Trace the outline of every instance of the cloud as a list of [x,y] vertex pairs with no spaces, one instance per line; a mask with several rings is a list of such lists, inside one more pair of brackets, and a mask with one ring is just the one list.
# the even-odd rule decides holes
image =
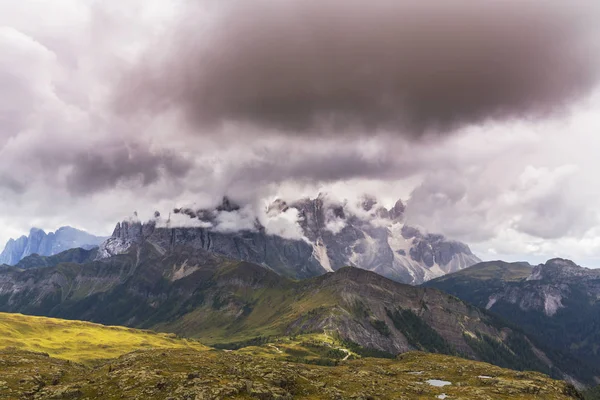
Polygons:
[[[0,191],[0,241],[28,232],[32,225],[51,230],[67,224],[108,235],[117,221],[137,210],[144,219],[160,209],[164,221],[172,208],[186,204],[196,210],[214,205],[226,194],[239,201],[246,214],[221,216],[223,228],[253,227],[257,217],[268,232],[301,238],[293,209],[275,217],[264,217],[264,199],[315,197],[321,190],[349,200],[364,192],[377,196],[389,209],[399,197],[410,198],[406,217],[429,230],[468,242],[483,254],[506,254],[511,247],[522,253],[549,254],[565,248],[568,256],[600,256],[598,221],[600,186],[596,181],[600,97],[585,97],[595,87],[599,45],[597,6],[582,0],[566,3],[509,0],[476,4],[460,0],[440,2],[378,1],[373,4],[356,0],[206,1],[129,0],[118,2],[0,0]],[[171,224],[210,225],[173,213]]]
[[398,157],[409,151],[405,143],[385,143],[385,137],[370,141],[366,140],[343,142],[327,140],[321,140],[317,143],[308,143],[302,140],[287,140],[275,144],[261,142],[252,153],[240,154],[236,163],[227,164],[223,172],[233,187],[245,183],[266,185],[291,180],[310,182],[332,182],[354,178],[363,179],[375,179],[398,178],[409,175],[417,171],[422,161],[409,156]]
[[280,236],[284,238],[296,240],[306,240],[303,232],[298,222],[298,210],[294,208],[288,208],[288,209],[279,213],[275,213],[271,214],[267,213],[260,213],[258,218],[260,222],[264,227],[267,234]]
[[514,229],[534,237],[545,239],[554,239],[566,236],[582,236],[591,228],[598,225],[599,215],[587,203],[587,199],[582,199],[574,195],[572,190],[577,190],[573,183],[573,178],[581,172],[576,165],[565,165],[552,169],[526,166],[511,194],[512,200],[520,206],[518,217],[514,224]]
[[[537,239],[552,240],[569,237],[582,237],[599,224],[599,209],[589,201],[598,197],[600,188],[595,185],[593,194],[582,189],[582,171],[575,165],[561,165],[554,167],[534,167],[526,162],[511,171],[504,167],[500,170],[493,168],[469,168],[463,163],[463,168],[431,172],[412,192],[406,208],[407,223],[473,243],[492,241],[508,232]],[[489,159],[491,165],[496,160]]]
[[119,85],[118,108],[125,111],[180,109],[196,129],[203,133],[231,123],[292,135],[329,133],[333,135],[366,134],[387,130],[409,136],[419,136],[427,132],[444,133],[466,125],[510,118],[541,117],[561,109],[593,86],[599,76],[597,19],[599,8],[593,1],[576,0],[567,4],[557,0],[546,1],[543,6],[533,0],[474,3],[466,0],[453,0],[432,3],[413,0],[366,2],[357,0],[253,1],[234,0],[219,5],[204,2],[187,8],[166,40],[154,43],[132,71]]
[[10,137],[15,135],[27,127],[29,114],[39,106],[43,98],[48,96],[53,92],[49,81],[49,77],[55,68],[55,55],[42,45],[30,37],[11,27],[0,27],[0,82],[3,92],[11,96],[0,96],[0,144]]
[[192,166],[188,160],[167,152],[161,152],[155,153],[144,147],[132,147],[121,144],[116,148],[97,148],[85,153],[78,154],[73,161],[71,171],[67,176],[67,187],[73,194],[88,194],[92,192],[115,187],[117,184],[129,181],[138,181],[143,187],[157,182],[161,175],[165,175],[170,179],[177,179],[185,176]]

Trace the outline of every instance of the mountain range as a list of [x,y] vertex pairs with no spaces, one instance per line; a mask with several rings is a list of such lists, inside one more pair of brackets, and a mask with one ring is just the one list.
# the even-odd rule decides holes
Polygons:
[[[233,349],[264,342],[276,337],[324,332],[369,355],[387,357],[413,350],[450,354],[489,362],[507,368],[537,370],[559,378],[569,378],[574,382],[593,383],[595,369],[582,369],[569,356],[545,347],[513,325],[507,324],[495,316],[435,289],[415,287],[398,283],[366,270],[348,267],[303,280],[292,280],[256,264],[232,259],[175,241],[164,242],[144,240],[118,255],[97,258],[97,250],[88,250],[86,263],[68,262],[70,255],[80,259],[83,251],[72,251],[44,260],[47,267],[25,269],[7,266],[0,269],[0,311],[40,315],[157,330],[195,338],[206,344]],[[62,257],[61,262],[53,262],[53,258]]]
[[17,239],[10,239],[6,244],[0,256],[0,264],[15,265],[25,257],[35,254],[42,256],[51,256],[72,248],[79,248],[90,249],[99,245],[106,240],[106,237],[101,237],[90,234],[84,231],[67,226],[63,226],[54,232],[47,233],[40,229],[36,228],[31,229],[28,236],[22,236]]
[[[226,256],[259,264],[287,277],[302,279],[334,271],[345,266],[353,266],[372,271],[401,283],[418,284],[433,278],[468,267],[482,261],[474,255],[466,244],[447,239],[443,235],[426,233],[405,223],[405,207],[400,199],[389,210],[380,205],[374,197],[365,196],[358,205],[334,200],[321,193],[317,198],[291,201],[276,200],[267,209],[267,221],[253,220],[250,226],[222,230],[220,221],[240,218],[241,207],[226,197],[213,209],[178,208],[173,213],[187,216],[196,223],[190,226],[161,221],[158,212],[156,218],[144,224],[134,218],[118,223],[110,238],[101,237],[70,227],[64,227],[47,234],[42,230],[33,227],[28,236],[9,240],[0,256],[0,264],[16,265],[29,255],[51,256],[72,248],[90,249],[101,246],[97,258],[108,257],[127,251],[131,245],[145,240],[163,245],[168,241],[174,241]],[[293,237],[269,229],[268,223],[292,212],[293,226],[299,232]]]
[[127,251],[132,244],[147,241],[163,247],[181,244],[203,249],[232,258],[263,265],[284,276],[301,279],[335,271],[345,266],[353,266],[374,272],[401,283],[418,284],[430,279],[468,267],[480,261],[465,244],[447,239],[439,234],[425,234],[404,222],[405,205],[399,200],[390,210],[378,205],[374,198],[368,197],[357,205],[332,200],[323,194],[314,199],[303,199],[288,203],[282,200],[276,201],[268,207],[268,218],[277,218],[283,213],[294,212],[301,234],[296,238],[286,237],[268,232],[267,228],[257,218],[249,228],[232,231],[220,229],[219,221],[235,219],[241,208],[225,197],[222,204],[211,210],[175,209],[176,213],[188,216],[201,226],[189,227],[170,227],[169,222],[150,221],[144,224],[136,221],[125,221],[117,225],[111,237],[100,246],[100,257],[108,257]]
[[[254,219],[242,229],[223,229],[223,221],[240,223],[245,211],[227,198],[212,210],[175,209],[174,213],[192,220],[190,226],[172,226],[157,213],[154,219],[145,223],[134,220],[120,222],[106,241],[65,226],[52,235],[33,229],[25,249],[14,254],[30,254],[18,260],[16,255],[0,267],[0,311],[78,320],[167,332],[198,340],[213,347],[232,350],[260,345],[272,345],[274,340],[324,334],[353,354],[388,358],[415,350],[474,359],[517,370],[535,370],[570,382],[581,388],[600,383],[600,318],[600,271],[580,267],[568,260],[555,259],[534,267],[526,263],[479,262],[466,245],[439,235],[424,233],[406,223],[401,200],[390,209],[378,206],[375,200],[367,197],[358,205],[336,202],[321,196],[292,202],[277,200],[267,209],[267,219]],[[272,232],[271,222],[285,214],[298,229],[296,236]],[[89,243],[97,239],[98,246]]]

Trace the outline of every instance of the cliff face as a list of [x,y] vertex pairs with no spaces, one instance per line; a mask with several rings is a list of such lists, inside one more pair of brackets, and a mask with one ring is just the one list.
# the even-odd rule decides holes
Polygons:
[[377,205],[376,199],[366,198],[358,209],[343,203],[333,202],[322,196],[315,199],[304,199],[289,204],[280,200],[273,203],[269,208],[268,214],[272,217],[291,210],[296,214],[298,227],[303,236],[295,239],[269,234],[257,220],[252,229],[246,229],[235,232],[223,232],[214,222],[220,218],[225,220],[238,212],[239,208],[226,198],[215,210],[201,210],[181,209],[175,210],[201,222],[207,227],[182,228],[158,227],[156,223],[123,222],[118,224],[111,238],[101,245],[99,257],[107,257],[127,251],[132,244],[147,240],[165,249],[184,244],[228,257],[243,260],[265,266],[285,276],[301,279],[337,270],[346,266],[353,266],[374,272],[402,283],[417,284],[441,275],[460,270],[480,261],[465,244],[447,239],[443,235],[425,234],[403,222],[404,206],[400,200],[389,210]]
[[320,275],[326,272],[314,255],[312,246],[305,241],[286,239],[278,236],[268,235],[261,231],[245,231],[233,233],[224,233],[204,228],[159,228],[152,222],[144,224],[137,222],[122,222],[117,225],[112,236],[99,247],[99,259],[128,252],[132,246],[146,241],[155,245],[163,251],[168,253],[181,246],[202,250],[234,259],[242,260],[258,264],[267,267],[284,276],[301,279]]
[[28,236],[23,236],[15,240],[11,239],[7,242],[3,251],[0,255],[0,264],[15,265],[28,256],[35,254],[42,256],[51,256],[73,248],[79,248],[90,249],[97,246],[103,242],[107,238],[95,236],[83,231],[69,227],[63,227],[54,232],[46,233],[42,230],[36,228],[32,228]]

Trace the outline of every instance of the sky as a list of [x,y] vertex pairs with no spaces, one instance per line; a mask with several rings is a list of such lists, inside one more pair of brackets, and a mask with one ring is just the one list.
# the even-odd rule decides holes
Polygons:
[[600,71],[600,7],[591,0],[558,1],[510,0],[488,2],[392,0],[252,0],[131,0],[109,1],[75,0],[0,0],[0,243],[25,233],[33,226],[53,230],[66,224],[107,236],[117,222],[137,211],[142,218],[181,206],[210,207],[226,195],[259,214],[267,202],[279,197],[292,199],[327,192],[339,198],[357,198],[368,192],[390,207],[400,197],[407,203],[407,223],[466,242],[481,259],[527,260],[536,263],[558,255],[590,267],[600,267]]

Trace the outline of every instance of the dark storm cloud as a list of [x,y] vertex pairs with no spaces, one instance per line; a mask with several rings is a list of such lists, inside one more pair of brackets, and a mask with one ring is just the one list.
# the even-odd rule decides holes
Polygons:
[[428,2],[412,0],[367,2],[356,0],[259,1],[229,1],[214,7],[208,17],[202,18],[190,7],[169,40],[152,47],[120,88],[118,108],[127,111],[146,109],[156,111],[173,107],[181,110],[197,128],[214,127],[231,120],[290,133],[341,132],[388,129],[419,135],[427,131],[447,131],[468,124],[503,118],[540,116],[558,110],[594,85],[598,71],[597,43],[591,40],[599,9],[590,1],[530,1],[474,2],[463,0]]
[[339,147],[324,145],[319,148],[314,147],[302,149],[278,149],[258,152],[254,160],[228,164],[229,181],[233,187],[258,186],[289,181],[312,182],[334,182],[342,180],[359,178],[368,179],[397,179],[417,172],[422,165],[420,161],[408,156],[400,157],[391,150],[384,149],[367,156],[357,146]]
[[154,153],[143,147],[118,146],[111,149],[97,149],[93,152],[79,154],[72,162],[72,171],[67,177],[67,183],[69,191],[74,194],[87,194],[112,188],[123,182],[134,181],[143,186],[147,186],[158,181],[162,174],[172,179],[185,176],[192,166],[187,160],[168,152]]

